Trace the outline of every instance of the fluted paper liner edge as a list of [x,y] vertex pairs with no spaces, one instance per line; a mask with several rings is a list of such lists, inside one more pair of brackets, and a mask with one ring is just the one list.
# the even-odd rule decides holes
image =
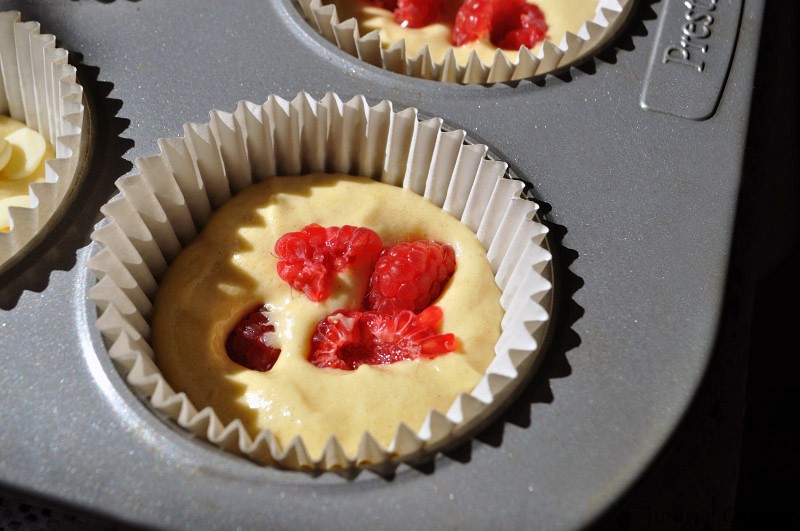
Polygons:
[[631,11],[636,0],[598,0],[594,18],[583,23],[577,34],[567,32],[558,44],[546,39],[536,55],[526,47],[521,47],[516,62],[511,61],[502,53],[496,53],[491,64],[484,63],[474,51],[464,65],[458,64],[452,52],[447,54],[441,62],[434,61],[432,54],[425,48],[413,57],[407,53],[405,41],[401,40],[384,49],[377,30],[361,36],[356,21],[352,18],[340,21],[336,7],[331,4],[323,4],[321,0],[295,0],[309,24],[327,40],[348,53],[366,62],[390,71],[429,80],[467,84],[501,83],[526,79],[538,79],[549,73],[561,70],[597,52],[612,37]]
[[[413,107],[396,113],[388,100],[370,107],[362,95],[345,102],[331,92],[318,101],[301,92],[291,102],[271,95],[263,105],[242,101],[233,113],[213,110],[208,124],[185,124],[185,137],[159,140],[160,155],[136,159],[137,172],[116,181],[121,193],[100,209],[106,216],[91,236],[101,249],[88,262],[98,281],[88,293],[99,309],[97,324],[112,359],[131,387],[150,400],[153,407],[199,437],[231,452],[242,454],[259,463],[320,470],[366,467],[377,468],[434,450],[488,417],[531,369],[540,351],[552,299],[550,254],[546,247],[547,228],[536,220],[537,204],[523,196],[523,182],[506,177],[507,164],[487,157],[487,146],[465,144],[465,131],[443,131],[441,118],[421,120]],[[212,211],[245,186],[275,175],[299,175],[314,172],[333,172],[364,176],[416,192],[461,220],[475,232],[484,247],[502,293],[501,304],[505,311],[495,357],[483,378],[471,393],[459,395],[447,412],[431,411],[418,431],[401,423],[389,447],[383,447],[368,432],[363,435],[356,456],[346,455],[336,437],[330,439],[320,456],[310,456],[299,437],[282,446],[268,429],[253,439],[237,420],[225,426],[210,408],[198,411],[183,393],[175,393],[160,373],[148,341],[150,330],[148,321],[159,280],[169,263],[205,224]]]
[[86,139],[85,115],[83,101],[83,90],[76,80],[76,68],[68,63],[68,51],[55,47],[55,36],[40,33],[40,24],[36,22],[22,22],[20,13],[16,11],[0,12],[0,67],[2,74],[0,85],[0,113],[22,122],[41,133],[55,151],[55,158],[45,161],[45,182],[30,184],[31,207],[9,206],[10,228],[9,232],[0,232],[0,270],[28,245],[44,228],[72,189]]

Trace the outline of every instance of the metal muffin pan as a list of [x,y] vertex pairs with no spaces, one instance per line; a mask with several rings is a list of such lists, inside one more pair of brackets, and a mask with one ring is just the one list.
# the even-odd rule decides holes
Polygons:
[[[639,1],[627,27],[606,52],[563,75],[515,85],[463,86],[406,78],[359,62],[312,33],[290,0],[221,3],[202,0],[0,1],[0,10],[19,10],[24,21],[37,21],[71,53],[86,94],[93,142],[81,184],[62,218],[0,278],[0,486],[125,523],[166,528],[294,527],[337,528],[364,525],[398,527],[575,529],[589,525],[642,474],[682,418],[704,373],[717,336],[739,187],[763,1],[694,1],[714,8],[712,24],[687,19],[686,4],[677,0]],[[551,338],[533,381],[499,419],[467,442],[418,467],[402,466],[390,479],[366,472],[352,479],[328,473],[316,476],[262,467],[199,442],[158,417],[130,391],[109,360],[94,324],[97,312],[85,293],[95,280],[85,263],[98,250],[88,237],[101,216],[98,208],[115,194],[114,181],[132,170],[131,160],[157,152],[156,138],[180,136],[184,122],[205,122],[211,109],[233,110],[239,100],[262,101],[272,93],[289,99],[303,90],[318,98],[328,91],[417,108],[485,144],[531,187],[549,225],[558,281]]]

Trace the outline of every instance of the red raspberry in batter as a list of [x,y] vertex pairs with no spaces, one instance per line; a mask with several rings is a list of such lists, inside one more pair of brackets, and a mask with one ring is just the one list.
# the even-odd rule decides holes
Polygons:
[[376,262],[374,271],[370,280],[370,289],[367,295],[367,306],[373,311],[389,313],[399,310],[410,310],[418,314],[439,297],[445,285],[454,272],[456,263],[454,249],[449,245],[422,240],[411,242],[402,242],[384,250]]
[[418,315],[407,310],[386,314],[373,311],[339,310],[319,322],[313,336],[309,362],[318,367],[327,367],[345,370],[353,370],[363,364],[380,365],[421,358],[432,358],[456,350],[456,340],[453,334],[438,334],[436,329],[443,318],[442,310],[436,306],[431,306]]
[[282,350],[273,346],[275,338],[275,328],[269,320],[269,307],[262,306],[243,318],[231,332],[226,341],[226,352],[231,360],[249,369],[265,372],[270,370],[276,362]]
[[466,0],[457,12],[453,29],[452,40],[457,47],[487,36],[491,43],[500,48],[517,50],[521,45],[531,48],[544,39],[548,28],[541,10],[535,5],[529,4],[523,0]]
[[463,45],[476,40],[486,35],[490,32],[492,25],[493,0],[465,0],[461,7],[457,11],[453,28],[452,35],[453,44],[457,46]]
[[442,0],[397,0],[397,7],[393,10],[395,22],[404,27],[415,28],[420,28],[437,21],[441,13]]
[[317,224],[309,224],[300,231],[285,234],[276,242],[275,251],[279,258],[277,269],[278,275],[295,289],[302,291],[313,301],[320,302],[329,297],[336,274],[344,271],[354,264],[363,260],[374,262],[382,248],[380,237],[371,229],[346,225],[341,227],[332,227],[324,228]]
[[524,46],[528,48],[532,48],[538,43],[544,40],[547,32],[548,26],[545,21],[542,11],[535,5],[526,3],[522,6],[519,18],[519,26],[511,29],[502,36],[498,34],[496,40],[494,37],[494,29],[492,41],[500,48],[518,50],[520,46]]

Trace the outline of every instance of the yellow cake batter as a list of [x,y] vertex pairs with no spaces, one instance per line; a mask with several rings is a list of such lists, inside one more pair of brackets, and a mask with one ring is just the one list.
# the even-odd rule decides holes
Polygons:
[[[355,456],[362,434],[368,430],[384,447],[391,442],[401,421],[416,432],[432,408],[445,413],[458,395],[473,390],[493,358],[503,312],[499,302],[500,292],[482,246],[471,229],[417,194],[389,185],[351,176],[316,174],[302,177],[276,177],[250,187],[230,200],[214,214],[202,233],[178,256],[159,285],[152,322],[152,339],[159,367],[176,392],[185,391],[198,410],[210,405],[225,423],[240,418],[252,436],[268,427],[284,448],[296,436],[301,436],[312,458],[318,458],[330,436],[335,435],[350,456]],[[340,308],[359,308],[367,289],[368,271],[350,271],[340,276],[329,299],[317,304],[290,287],[276,273],[275,241],[284,233],[296,231],[313,222],[325,226],[367,226],[379,234],[385,246],[421,238],[450,244],[457,253],[456,271],[437,304],[445,312],[441,331],[455,333],[460,349],[432,360],[405,361],[385,366],[362,366],[353,371],[315,367],[307,361],[311,336],[319,320]],[[270,318],[276,329],[281,355],[270,372],[251,371],[231,361],[225,351],[225,338],[242,317],[263,304],[273,307]]]
[[31,199],[28,186],[35,182],[42,182],[45,178],[45,161],[55,157],[52,148],[39,133],[27,127],[24,123],[5,116],[0,116],[0,231],[9,231],[9,221],[8,207],[13,206],[31,207]]
[[[497,47],[487,40],[480,40],[458,47],[452,46],[450,37],[451,33],[451,25],[444,23],[432,24],[422,28],[404,28],[393,21],[393,12],[364,3],[359,0],[323,0],[326,4],[335,3],[340,21],[356,18],[362,36],[373,30],[379,30],[382,46],[387,48],[401,39],[405,39],[407,57],[415,57],[427,43],[435,63],[442,62],[448,50],[452,48],[460,65],[466,65],[472,50],[476,51],[484,64],[492,64]],[[584,22],[593,20],[599,0],[527,0],[538,5],[544,14],[548,29],[546,39],[558,45],[567,31],[577,34]],[[464,0],[445,0],[442,20],[454,20],[455,14]],[[511,62],[517,62],[518,50],[502,50]],[[540,42],[531,52],[537,55],[541,47]]]

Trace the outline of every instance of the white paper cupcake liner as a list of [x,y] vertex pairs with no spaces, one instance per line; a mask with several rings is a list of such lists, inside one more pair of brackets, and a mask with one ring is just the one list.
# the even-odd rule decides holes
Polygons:
[[632,10],[635,0],[598,0],[594,18],[583,23],[577,34],[567,32],[558,43],[545,40],[536,55],[527,47],[521,47],[516,61],[511,61],[500,51],[494,54],[492,64],[486,64],[476,53],[472,53],[465,64],[459,64],[451,49],[441,62],[436,62],[427,47],[414,56],[407,53],[405,40],[401,40],[387,47],[382,44],[378,30],[362,36],[355,18],[340,21],[336,6],[323,4],[321,0],[296,0],[309,24],[326,39],[346,52],[368,63],[393,72],[424,79],[465,84],[488,84],[540,78],[547,74],[562,70],[597,52],[614,37]]
[[[200,438],[262,464],[322,470],[368,467],[377,469],[432,452],[480,424],[500,407],[532,370],[546,332],[552,300],[552,266],[546,240],[547,228],[536,220],[537,204],[523,196],[523,182],[506,177],[507,163],[488,159],[486,145],[465,145],[465,131],[443,131],[441,118],[419,120],[416,108],[395,112],[389,100],[370,107],[363,96],[344,102],[335,94],[328,94],[318,102],[302,92],[291,102],[271,95],[263,105],[240,101],[235,112],[211,111],[209,124],[185,124],[183,137],[158,140],[161,154],[135,160],[138,172],[116,181],[121,193],[101,209],[106,218],[91,236],[101,247],[88,264],[99,280],[88,295],[99,306],[98,326],[111,357],[129,384],[156,409]],[[391,443],[386,448],[365,432],[356,455],[347,455],[337,439],[332,436],[320,457],[310,456],[299,436],[283,447],[268,429],[252,438],[238,419],[225,426],[210,407],[198,412],[184,393],[175,393],[159,370],[149,342],[149,319],[159,281],[169,264],[206,223],[212,211],[249,184],[277,175],[299,175],[314,172],[342,173],[363,176],[414,191],[460,219],[474,231],[485,248],[502,292],[501,303],[505,312],[494,358],[483,378],[471,393],[459,395],[447,412],[431,411],[420,428],[400,424]]]
[[55,150],[55,158],[45,162],[45,182],[30,184],[31,207],[9,207],[10,227],[9,232],[0,232],[0,270],[10,265],[23,249],[37,237],[58,210],[75,185],[79,167],[88,148],[88,114],[84,110],[82,86],[76,82],[76,68],[68,63],[68,51],[55,47],[55,39],[53,35],[39,33],[39,22],[22,22],[20,12],[8,11],[0,14],[0,113],[22,122],[41,133]]

